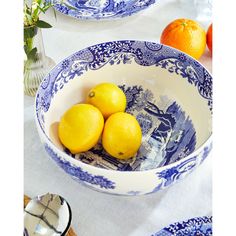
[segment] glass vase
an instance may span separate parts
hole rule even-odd
[[[196,20],[200,23],[201,23],[201,25],[207,29],[212,22],[212,0],[194,0],[194,6],[196,10],[197,14]]]
[[[29,27],[24,27],[24,48],[26,55],[26,57],[24,61],[24,94],[27,95],[31,96],[35,96],[36,93],[41,82],[48,72],[55,66],[55,62],[49,57],[46,56],[45,53],[42,35],[41,29],[35,26],[31,26]]]

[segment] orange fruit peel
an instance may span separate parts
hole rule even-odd
[[[201,57],[205,50],[206,44],[206,34],[203,28],[195,21],[188,19],[177,19],[172,22],[166,26],[161,35],[160,43],[161,41],[161,43],[175,48],[182,51],[196,59],[198,59]]]
[[[212,24],[208,27],[207,36],[207,44],[208,48],[212,54]]]

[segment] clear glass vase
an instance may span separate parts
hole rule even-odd
[[[207,29],[212,22],[212,0],[194,0],[194,6],[196,10],[197,14],[196,20],[200,23],[201,23],[201,25]]]
[[[50,58],[45,55],[45,53],[41,29],[35,26],[31,26],[29,27],[25,27],[24,30],[24,49],[26,54],[26,58],[24,62],[24,94],[27,95],[31,96],[35,96],[36,93],[41,82],[48,72],[55,66],[55,62]]]

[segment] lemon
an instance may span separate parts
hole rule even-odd
[[[95,107],[89,104],[76,104],[66,111],[61,118],[58,129],[59,138],[63,145],[66,147],[74,154],[87,151],[96,145],[101,135],[103,129],[104,123],[104,119],[100,111]]]
[[[126,159],[130,158],[134,156],[138,150],[141,144],[142,134],[140,126],[138,122],[135,117],[127,113],[123,112],[119,112],[110,116],[105,123],[103,132],[102,137],[102,144],[104,148],[110,155],[119,159]]]
[[[101,83],[96,86],[89,91],[87,98],[87,103],[91,104],[98,108],[101,112],[106,120],[109,116],[117,112],[121,112],[125,111],[126,105],[126,97],[124,93],[117,85],[110,83]]]

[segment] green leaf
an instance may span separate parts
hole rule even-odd
[[[52,5],[48,5],[46,7],[45,5],[42,9],[41,7],[41,11],[45,13]]]
[[[38,18],[39,10],[40,10],[39,7],[40,7],[39,4],[36,4],[37,7],[35,9],[32,13],[33,18]]]
[[[36,23],[36,26],[40,28],[51,28],[52,26],[48,23],[44,21],[40,20],[39,19]]]
[[[42,2],[42,1],[43,0],[39,0],[37,1],[40,6]]]
[[[34,60],[34,62],[37,58],[36,59],[37,48],[35,47],[27,54],[27,58],[30,60]]]
[[[37,28],[33,26],[29,27],[24,27],[24,40],[25,40],[29,38],[33,38],[37,33]]]
[[[39,6],[38,8],[39,8],[41,12],[46,13],[45,9]]]

